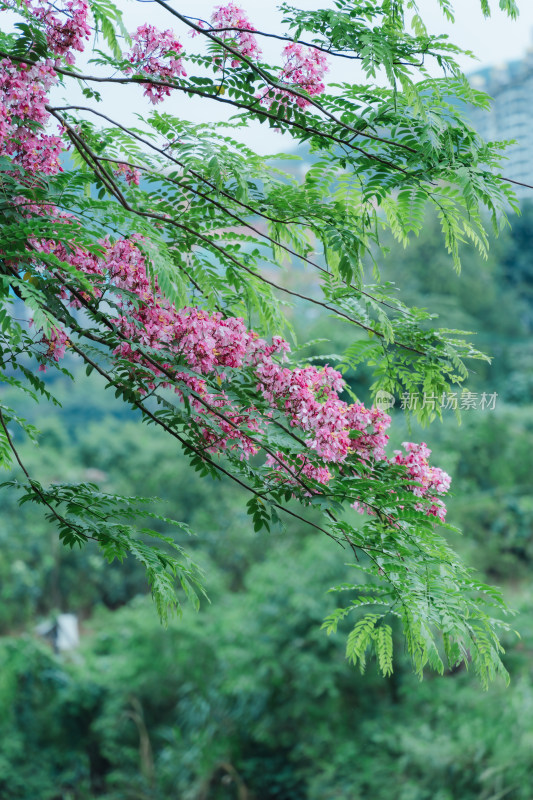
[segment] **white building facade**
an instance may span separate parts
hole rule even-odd
[[[485,92],[494,99],[490,111],[470,107],[467,113],[470,121],[483,138],[490,141],[515,140],[505,151],[506,158],[502,161],[502,173],[505,177],[533,186],[533,48],[530,48],[523,59],[482,70],[469,76],[470,83],[474,88]],[[533,190],[515,185],[516,194],[521,198],[533,198]]]

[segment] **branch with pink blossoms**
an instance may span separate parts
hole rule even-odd
[[[166,376],[159,384],[160,388],[172,388],[183,398],[186,387],[200,427],[204,425],[204,413],[216,418],[217,426],[201,427],[201,436],[207,443],[207,450],[214,453],[237,449],[244,460],[264,449],[267,453],[267,466],[285,474],[284,485],[297,486],[302,482],[283,453],[273,451],[250,433],[259,433],[272,423],[272,411],[280,411],[288,417],[290,426],[305,434],[313,434],[303,443],[323,461],[323,465],[302,454],[296,456],[297,472],[313,482],[314,489],[302,483],[305,498],[317,494],[317,484],[328,484],[332,478],[327,464],[343,464],[353,452],[357,461],[386,460],[384,447],[388,438],[384,432],[390,421],[389,417],[376,409],[369,412],[361,404],[349,406],[337,397],[344,384],[340,374],[328,367],[291,370],[278,364],[272,357],[275,353],[287,353],[289,344],[278,338],[270,347],[254,333],[246,333],[241,320],[223,319],[220,314],[211,316],[193,309],[178,311],[163,298],[156,286],[152,289],[142,252],[132,240],[111,245],[105,241],[100,244],[101,257],[80,250],[71,253],[48,242],[33,242],[33,252],[51,253],[80,271],[98,279],[108,272],[116,288],[136,297],[142,302],[138,307],[127,300],[125,313],[106,323],[123,341],[113,351],[129,364],[143,364],[149,367],[149,379],[141,382],[153,390],[160,375]],[[269,405],[262,413],[262,425],[250,424],[256,415],[256,409],[233,408],[223,392],[207,393],[206,376],[219,383],[228,379],[227,368],[240,370],[246,365],[252,366],[259,390]],[[42,337],[49,347],[45,357],[56,362],[62,357],[68,338],[64,331],[53,328],[50,337]],[[75,307],[87,304],[89,297],[86,292],[75,292],[70,302]],[[139,344],[153,352],[164,349],[163,365],[146,356]],[[169,366],[176,356],[194,371],[190,374]],[[93,292],[96,299],[105,297],[96,284]],[[61,289],[62,296],[68,296],[68,290]]]
[[[428,315],[393,301],[389,289],[365,285],[364,259],[379,247],[382,226],[403,243],[424,226],[423,205],[431,201],[442,216],[446,245],[458,263],[457,242],[468,238],[483,250],[486,237],[478,208],[485,203],[496,216],[509,199],[496,173],[497,151],[484,146],[447,102],[448,95],[483,103],[461,80],[426,81],[419,91],[402,59],[424,39],[427,50],[439,48],[434,37],[408,36],[383,7],[384,30],[337,9],[333,28],[328,14],[284,9],[290,30],[309,30],[319,46],[285,40],[280,65],[262,65],[254,22],[234,2],[216,8],[206,29],[159,0],[157,4],[208,44],[208,53],[188,54],[170,26],[159,31],[148,21],[128,37],[118,9],[108,6],[117,31],[104,21],[99,3],[0,0],[0,7],[18,11],[27,24],[23,34],[3,37],[0,115],[1,173],[3,194],[0,275],[3,301],[25,303],[35,321],[31,329],[4,312],[0,336],[9,369],[25,378],[33,393],[50,395],[35,365],[63,370],[77,357],[101,374],[119,397],[179,442],[202,475],[222,473],[253,494],[247,508],[257,530],[272,525],[283,512],[346,545],[371,581],[363,591],[351,584],[352,600],[326,623],[330,631],[351,611],[360,616],[367,604],[375,608],[363,621],[377,647],[388,624],[376,629],[387,616],[400,616],[415,669],[445,669],[435,641],[435,630],[444,631],[443,646],[449,665],[472,657],[484,681],[501,668],[498,626],[484,606],[497,596],[477,582],[438,534],[450,477],[430,463],[426,444],[405,443],[406,452],[386,453],[390,418],[378,409],[344,400],[345,380],[332,365],[290,364],[287,337],[277,302],[278,293],[295,301],[297,315],[305,305],[348,320],[371,338],[351,342],[340,364],[374,363],[378,388],[424,383],[424,391],[439,391],[466,376],[461,357],[473,355],[467,344],[427,327]],[[310,143],[316,158],[300,181],[210,126],[203,130],[169,113],[152,113],[137,131],[107,118],[110,126],[99,131],[78,108],[50,104],[48,90],[80,80],[84,94],[98,102],[106,85],[139,85],[152,105],[198,95],[245,112],[238,122],[264,120],[299,143]],[[23,498],[57,510],[60,536],[70,546],[95,536],[109,558],[135,552],[150,574],[160,580],[167,569],[187,582],[188,570],[141,547],[119,521],[109,525],[104,512],[110,502],[88,487],[38,489],[30,480]],[[344,86],[326,95],[326,51],[358,46],[366,34],[377,55],[364,56],[367,73],[385,64],[392,88]],[[321,294],[273,279],[271,272],[287,255],[321,274]],[[71,68],[93,31],[102,35],[105,51],[94,52],[95,75]],[[59,509],[79,492],[83,528],[71,528]],[[365,659],[357,620],[346,647],[349,660]],[[322,524],[298,514],[290,502],[323,512]],[[369,512],[361,519],[346,508],[354,502]],[[70,143],[73,171],[62,152]],[[58,136],[49,126],[53,116],[61,126]]]
[[[281,366],[273,357],[289,352],[289,344],[277,336],[270,346],[253,332],[247,332],[241,319],[225,318],[188,308],[179,311],[162,296],[156,282],[152,289],[140,238],[130,240],[116,243],[101,242],[102,258],[91,255],[82,250],[72,254],[50,242],[34,243],[34,247],[55,255],[60,260],[97,279],[107,273],[116,289],[138,298],[140,305],[133,305],[127,297],[118,302],[128,311],[109,321],[120,333],[123,343],[116,347],[114,353],[131,365],[148,363],[154,378],[147,386],[152,391],[163,370],[166,376],[158,385],[162,388],[174,388],[182,398],[184,386],[190,391],[192,409],[198,414],[196,421],[202,426],[204,414],[219,408],[223,413],[216,427],[203,428],[202,435],[212,453],[238,449],[242,460],[259,452],[259,446],[251,433],[261,433],[269,426],[272,413],[280,411],[287,417],[290,427],[307,436],[304,444],[324,462],[317,465],[306,454],[297,457],[301,474],[319,484],[328,484],[332,477],[327,464],[342,465],[349,457],[364,462],[372,460],[385,461],[386,430],[391,418],[376,409],[369,411],[361,404],[351,406],[340,400],[338,394],[344,387],[342,376],[330,367],[293,369]],[[207,392],[206,376],[222,385],[234,371],[252,367],[252,379],[268,405],[256,422],[256,408],[233,407],[224,391],[214,394]],[[56,361],[64,355],[65,333],[54,329],[48,339],[49,355]],[[289,480],[294,480],[294,474],[285,461],[283,453],[275,453],[268,449],[267,465],[289,473]],[[164,350],[165,363],[162,369],[151,360],[147,363],[139,344],[153,351]],[[417,496],[426,496],[432,490],[440,492],[434,480],[426,486],[424,473],[420,491],[413,490]],[[179,366],[171,368],[165,360],[175,361],[176,357],[193,370],[192,374],[181,372]],[[94,289],[96,300],[104,295],[97,282]],[[409,461],[409,478],[417,475]],[[79,305],[79,295],[70,302]],[[440,509],[438,516],[443,520],[445,512]]]
[[[331,478],[329,471],[319,467],[311,467],[310,463],[305,457],[302,465],[302,456],[296,456],[296,463],[311,469],[304,469],[306,479],[312,481],[307,485],[293,473],[290,461],[284,461],[282,456],[271,453],[265,444],[246,433],[246,438],[257,445],[257,451],[262,448],[268,453],[267,464],[275,466],[275,475],[280,476],[280,468],[287,476],[281,486],[277,480],[272,489],[257,491],[251,486],[240,481],[232,472],[228,472],[218,461],[214,461],[205,451],[204,447],[192,444],[190,440],[179,435],[158,416],[154,415],[141,400],[128,392],[124,397],[138,407],[146,418],[161,426],[184,446],[186,450],[195,454],[204,462],[217,471],[229,477],[260,499],[267,497],[270,506],[309,525],[335,539],[340,543],[344,540],[354,551],[387,553],[382,547],[374,546],[344,531],[340,536],[295,513],[275,500],[280,494],[288,499],[291,495],[303,501],[307,498],[320,500],[321,504],[335,501],[335,493],[323,492],[317,484],[322,477],[327,483]],[[183,380],[184,374],[169,370],[168,366],[154,362],[153,358],[144,351],[143,358],[158,375],[165,374],[169,380],[164,382],[160,386],[174,386],[177,380]],[[70,340],[69,346],[102,375],[122,393],[124,389],[122,382],[116,380]],[[402,528],[402,521],[391,516],[389,511],[374,504],[366,503],[367,511],[395,529]],[[233,421],[220,412],[220,410],[206,402],[205,397],[198,396],[193,390],[188,392],[209,413],[221,418],[233,429],[237,427]],[[304,491],[303,497],[294,491],[298,484],[302,484]],[[339,526],[334,514],[326,510],[334,525]],[[91,338],[109,347],[109,342],[90,335]],[[84,338],[88,335],[86,330],[77,328],[77,332]],[[175,390],[182,396],[184,387],[183,382]],[[279,421],[267,418],[267,424],[279,425]],[[268,517],[263,517],[262,524],[268,526]],[[80,301],[86,306],[86,300],[80,295]],[[158,399],[168,408],[168,402]],[[149,371],[150,381],[155,372]],[[414,508],[423,509],[423,505],[419,504]],[[412,490],[413,486],[406,485],[406,489]],[[345,500],[345,490],[340,496]],[[424,512],[431,515],[431,508]],[[120,339],[123,334],[117,330]],[[140,382],[146,383],[146,378]],[[408,536],[408,531],[403,532]]]
[[[272,98],[268,91],[260,95],[268,105],[277,97],[294,98],[297,106],[301,108],[312,105],[337,125],[345,128],[355,135],[392,145],[413,152],[417,151],[406,145],[348,125],[312,99],[313,95],[322,93],[325,87],[321,79],[327,69],[325,57],[317,50],[295,43],[285,46],[283,53],[286,62],[281,71],[281,83],[272,79],[257,63],[260,51],[251,33],[254,29],[247,20],[242,10],[231,3],[225,7],[219,7],[212,17],[213,30],[229,19],[238,19],[244,24],[236,40],[229,44],[224,33],[219,37],[214,36],[200,25],[196,26],[161,0],[155,0],[174,16],[194,29],[195,34],[202,33],[234,58],[231,66],[237,66],[241,61],[258,74],[271,89]],[[145,82],[146,94],[153,103],[160,102],[165,96],[169,96],[171,88],[180,89],[185,88],[167,79],[186,75],[180,55],[183,47],[170,30],[160,32],[152,25],[143,25],[133,34],[134,46],[127,58],[131,63],[140,67],[147,77],[157,75],[158,79]],[[31,0],[24,0],[29,10],[46,23],[50,47],[57,56],[71,52],[68,47],[83,50],[83,39],[88,37],[87,14],[88,6],[85,0],[76,0],[76,10],[72,19],[62,26],[47,9],[47,4],[31,6]],[[57,67],[59,73],[85,80],[99,80],[111,83],[122,80],[80,75]],[[202,93],[188,86],[188,91],[225,102],[223,98]],[[349,144],[345,140],[331,137],[340,143]],[[302,94],[295,86],[303,88],[308,94]],[[73,64],[73,59],[67,59],[67,63]],[[297,124],[287,118],[289,124]],[[127,67],[126,72],[131,71],[132,67]],[[369,155],[379,161],[378,156]],[[67,6],[71,7],[75,4],[71,2]]]
[[[259,236],[265,239],[293,257],[305,262],[322,273],[329,276],[329,272],[318,263],[289,247],[284,243],[269,236],[265,232],[260,230],[243,217],[235,215],[231,210],[203,192],[190,185],[172,178],[140,163],[133,165],[124,162],[116,158],[97,156],[94,152],[90,155],[98,161],[118,164],[117,170],[125,175],[127,181],[131,184],[139,185],[138,172],[145,172],[155,177],[159,180],[171,183],[192,193],[218,208],[229,217]],[[116,121],[92,108],[79,106],[49,106],[50,112],[74,111],[86,111],[104,119],[109,123],[123,131],[133,139],[158,153],[173,164],[185,170],[185,164],[171,154],[157,147],[154,143]],[[195,178],[233,203],[273,223],[288,225],[297,220],[275,218],[249,205],[221,190],[198,172],[187,167],[187,171]],[[357,288],[361,295],[402,314],[408,313],[399,304],[392,305],[362,289]],[[342,283],[348,287],[346,280],[342,278]]]
[[[294,88],[286,86],[275,80],[256,63],[249,58],[239,49],[228,44],[224,37],[215,36],[208,30],[189,21],[187,17],[179,13],[163,0],[153,0],[158,4],[163,7],[175,17],[186,24],[198,34],[202,34],[224,50],[238,62],[242,62],[261,78],[273,91],[280,90],[290,96],[304,103],[303,107],[311,105],[317,108],[326,118],[355,135],[392,145],[401,149],[416,153],[415,149],[395,140],[387,140],[382,137],[346,124],[312,98]],[[288,45],[285,49],[287,63],[283,69],[282,74],[292,72],[299,79],[293,82],[297,84],[302,81],[303,89],[319,65],[321,77],[326,70],[326,62],[319,56],[307,56],[307,63],[302,45]],[[322,86],[316,93],[323,91],[325,87],[319,79],[318,84],[313,80],[310,85],[315,87]],[[293,55],[298,60],[302,59],[302,63],[290,67],[290,61]],[[344,144],[350,144],[343,140],[338,140]],[[214,97],[219,101],[224,98]],[[291,120],[283,120],[291,124]]]
[[[123,207],[137,215],[157,220],[170,226],[178,228],[191,234],[202,243],[221,255],[240,269],[255,276],[254,272],[241,261],[237,260],[233,255],[207,236],[167,216],[134,208],[129,204],[111,175],[98,166],[100,161],[105,159],[100,159],[77,134],[64,118],[51,106],[47,106],[48,110],[61,122],[73,142],[84,159]],[[343,309],[318,300],[308,295],[296,292],[261,275],[262,282],[273,287],[277,291],[292,296],[323,308],[369,332],[380,338],[385,338],[383,333],[377,329],[367,325],[356,318],[346,313]],[[409,345],[398,342],[398,346],[423,356],[424,352]]]

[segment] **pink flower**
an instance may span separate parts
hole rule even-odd
[[[226,42],[234,49],[248,59],[257,60],[261,57],[262,53],[256,38],[252,32],[256,30],[247,18],[244,10],[232,3],[216,7],[211,17],[211,24],[215,30],[220,29],[219,38]],[[241,61],[234,56],[231,61],[231,67],[237,67]],[[227,28],[239,30],[222,30]]]
[[[316,48],[308,47],[292,42],[283,49],[284,62],[278,82],[298,90],[303,90],[311,96],[319,94],[325,90],[324,77],[329,68],[326,54]],[[309,100],[295,95],[289,91],[273,87],[269,87],[257,96],[263,104],[270,107],[273,102],[283,103],[294,102],[298,107],[303,109],[309,105]]]
[[[23,4],[36,20],[40,21],[44,27],[44,31],[49,49],[54,56],[63,56],[68,64],[73,65],[75,60],[73,50],[83,52],[85,45],[91,34],[91,29],[88,22],[89,12],[89,3],[85,0],[62,0],[39,2],[39,0],[22,0]],[[18,10],[19,3],[15,0],[4,0],[13,10]]]
[[[63,3],[64,8],[58,10],[56,3],[47,2],[43,4],[37,3],[27,3],[33,14],[45,23],[45,30],[49,48],[55,55],[64,56],[68,64],[74,64],[74,57],[71,51],[83,52],[85,45],[91,34],[91,29],[88,23],[89,4],[84,0],[68,0]]]
[[[40,342],[46,345],[47,349],[44,354],[45,358],[57,362],[64,357],[66,346],[69,340],[66,332],[62,329],[55,326],[51,328],[50,336],[43,335]],[[47,367],[43,364],[41,364],[38,371],[45,371]]]
[[[136,70],[163,82],[171,82],[178,78],[187,74],[183,66],[183,62],[179,55],[183,51],[183,47],[171,30],[160,31],[152,25],[144,24],[138,28],[132,36],[134,43],[133,47],[128,57],[130,62],[137,68]],[[167,86],[162,86],[145,83],[145,94],[153,104],[158,103],[171,94],[171,88]],[[132,72],[133,68],[129,68],[127,72]]]
[[[0,60],[0,146],[4,154],[12,157],[14,163],[20,165],[30,173],[52,175],[61,170],[59,159],[63,146],[59,136],[45,133],[44,127],[48,121],[50,116],[45,107],[48,101],[47,92],[57,81],[57,75],[50,63],[40,62],[33,65],[15,64],[8,58]]]
[[[436,495],[443,495],[449,490],[451,479],[449,475],[439,468],[429,466],[429,457],[431,452],[425,443],[416,444],[409,442],[404,442],[403,447],[407,451],[405,455],[399,450],[394,451],[393,463],[405,466],[409,477],[417,484],[409,488],[415,496],[431,500],[433,504],[427,512],[444,520],[446,512],[446,508]]]
[[[130,186],[139,186],[140,182],[140,171],[130,165],[125,163],[122,163],[115,166],[115,173],[118,175],[122,175]]]
[[[95,279],[93,295],[84,294],[83,299],[92,302],[97,301],[108,283],[117,293],[118,314],[113,321],[124,338],[114,350],[115,357],[130,363],[134,380],[136,366],[142,368],[142,380],[149,389],[172,387],[182,399],[187,398],[195,419],[201,424],[204,448],[214,454],[235,449],[243,460],[259,452],[259,443],[252,437],[266,430],[275,414],[284,414],[288,424],[307,445],[307,451],[290,457],[280,452],[267,454],[266,465],[273,470],[273,478],[291,486],[292,491],[301,496],[300,481],[307,479],[325,486],[332,478],[332,464],[349,470],[354,460],[370,465],[388,461],[385,451],[391,418],[376,407],[368,409],[361,403],[348,404],[338,396],[346,386],[339,372],[327,365],[291,368],[283,364],[291,347],[278,335],[269,343],[247,328],[241,318],[225,317],[219,312],[211,313],[195,307],[177,308],[163,296],[156,278],[149,275],[141,236],[135,235],[128,239],[101,242],[101,258],[77,249],[66,251],[59,243],[48,241],[34,242],[35,249],[50,252]],[[404,467],[406,477],[417,482],[407,487],[417,497],[430,500],[430,506],[419,504],[428,514],[444,520],[446,509],[439,497],[447,492],[451,479],[441,469],[429,466],[429,450],[426,445],[405,442],[406,454],[396,450],[391,463]],[[242,407],[231,399],[224,387],[231,382],[234,371],[246,369],[255,377],[257,390],[267,406],[260,414],[254,406]],[[47,342],[47,356],[57,361],[63,356],[67,338],[63,331],[54,330]],[[159,366],[148,358],[139,345],[164,352],[165,363]],[[356,508],[372,513],[371,506],[359,503]],[[79,296],[70,296],[71,305],[79,305]],[[62,224],[72,224],[63,216],[57,215]]]

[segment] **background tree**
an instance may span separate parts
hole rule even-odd
[[[54,400],[39,372],[62,367],[66,349],[103,378],[115,394],[178,442],[200,475],[226,476],[251,493],[248,508],[257,531],[294,519],[330,536],[348,551],[360,576],[339,586],[350,599],[326,619],[328,632],[353,611],[357,620],[347,639],[347,658],[364,666],[366,650],[373,646],[384,675],[392,672],[393,620],[399,618],[416,671],[471,660],[484,682],[503,666],[491,606],[502,604],[498,593],[479,583],[438,533],[435,522],[444,523],[449,475],[428,463],[428,447],[409,442],[391,457],[385,453],[389,416],[378,407],[366,408],[348,389],[330,354],[321,368],[305,357],[289,359],[290,319],[283,312],[288,299],[300,309],[309,305],[350,325],[350,345],[339,358],[341,371],[362,363],[373,368],[372,392],[417,393],[433,400],[412,410],[423,423],[439,415],[439,400],[468,375],[465,358],[485,358],[455,331],[433,329],[430,314],[399,300],[391,284],[364,280],[364,256],[379,260],[380,233],[386,228],[400,244],[422,230],[426,204],[434,205],[446,248],[459,268],[459,242],[470,241],[484,254],[488,245],[480,210],[486,206],[497,229],[513,196],[498,172],[499,148],[481,141],[449,99],[486,106],[488,98],[470,88],[453,58],[461,51],[442,38],[429,36],[413,2],[335,2],[333,8],[312,12],[281,6],[287,33],[278,66],[261,62],[260,33],[234,4],[216,9],[209,21],[191,19],[159,0],[173,25],[195,34],[190,53],[174,32],[145,24],[130,34],[119,9],[108,3],[73,0],[63,7],[26,0],[0,4],[20,15],[14,31],[1,37],[2,239],[2,339],[4,379],[16,389]],[[25,478],[5,484],[21,489],[21,501],[40,504],[67,546],[95,540],[110,561],[130,553],[145,566],[162,619],[176,603],[175,579],[194,602],[200,585],[198,570],[158,517],[151,530],[144,524],[149,514],[142,500],[104,493],[91,483],[41,485],[26,469],[16,447],[13,426],[36,433],[10,406],[1,406],[3,461],[17,461]],[[235,126],[264,121],[312,150],[313,163],[301,181],[222,132],[221,125],[197,126],[174,114],[177,98],[197,95],[236,110]],[[117,83],[142,92],[154,106],[168,98],[165,113],[155,110],[130,128],[98,108],[107,87]],[[369,81],[382,73],[389,87],[338,85],[326,90],[324,79],[330,58],[358,59]],[[49,99],[74,82],[93,106]],[[94,32],[98,45],[82,70],[74,62]],[[449,77],[431,78],[425,64],[434,60]],[[272,271],[289,262],[290,273],[274,280]],[[314,276],[297,283],[299,264]],[[513,0],[503,0],[500,4],[515,16]],[[159,549],[146,542],[147,535],[162,540]],[[439,0],[445,14],[452,16],[449,1]],[[360,524],[349,508],[366,513]]]

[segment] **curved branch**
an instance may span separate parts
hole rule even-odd
[[[187,15],[185,18],[210,25],[208,31],[217,33],[232,32],[252,33],[254,35],[286,42],[298,44],[320,51],[335,58],[344,58],[350,60],[362,60],[364,57],[357,55],[352,55],[346,52],[323,47],[315,43],[278,34],[271,33],[257,29],[252,30],[243,28],[233,27],[214,28],[205,20]],[[422,66],[423,61],[418,64],[414,62],[396,60],[391,63],[396,65],[409,66]],[[412,51],[425,55],[434,55],[425,50]]]
[[[275,239],[265,232],[257,228],[248,221],[235,214],[231,210],[208,195],[182,182],[163,174],[155,173],[158,178],[177,186],[206,201],[240,224],[284,251],[290,255],[308,264],[323,274],[330,276],[328,270],[304,255],[294,250],[282,242]],[[133,164],[122,160],[109,157],[98,156],[98,160],[112,163],[123,164],[153,175],[153,169],[137,163]],[[378,299],[362,289],[357,288],[358,293],[390,309],[400,313],[407,313],[403,310],[391,305],[385,301]],[[342,279],[343,286],[350,288],[348,282]],[[195,284],[197,289],[202,290]]]
[[[341,145],[346,146],[372,160],[408,175],[408,171],[388,160],[369,152],[334,134],[308,126],[291,119],[281,119],[275,114],[261,107],[251,108],[249,103],[229,99],[191,86],[181,85],[175,82],[157,80],[147,76],[122,77],[118,78],[83,74],[57,66],[53,69],[59,74],[79,80],[89,82],[124,85],[131,84],[147,84],[163,87],[206,98],[254,113],[267,119],[275,121],[278,125],[283,124],[312,135],[321,136]],[[311,98],[301,93],[273,81],[259,68],[240,55],[240,60],[244,61],[270,85],[304,99],[320,111],[335,124],[353,134],[353,138],[359,136],[416,154],[417,150],[401,143],[379,137],[344,123]],[[12,55],[4,51],[0,51],[0,57],[6,57],[21,63],[34,64],[33,60]],[[225,46],[231,52],[238,52]]]
[[[98,164],[99,158],[92,150],[78,135],[62,116],[50,107],[46,107],[66,129],[69,136],[79,151],[82,150],[89,154],[90,161],[94,162],[94,170],[98,176],[105,175],[105,182],[112,185],[112,193],[124,209],[138,216],[163,222],[184,231],[204,243],[207,248],[213,250],[242,270],[278,291],[321,307],[350,322],[381,339],[385,339],[384,334],[374,328],[365,324],[341,310],[324,302],[282,286],[262,275],[258,275],[254,270],[241,262],[219,245],[212,241],[210,237],[184,224],[180,223],[166,215],[133,208],[122,194],[118,186]],[[395,343],[402,348],[425,356],[424,352],[400,342]]]
[[[169,13],[200,34],[210,39],[240,61],[247,65],[251,70],[261,77],[263,81],[273,88],[289,92],[293,96],[304,100],[322,113],[335,124],[348,130],[356,135],[361,135],[366,138],[398,147],[414,153],[418,152],[404,144],[385,139],[376,135],[365,133],[341,121],[313,98],[308,95],[274,80],[260,67],[247,57],[242,55],[240,51],[228,45],[226,41],[214,35],[209,31],[194,23],[174,9],[164,0],[154,0],[157,4],[166,9]]]

